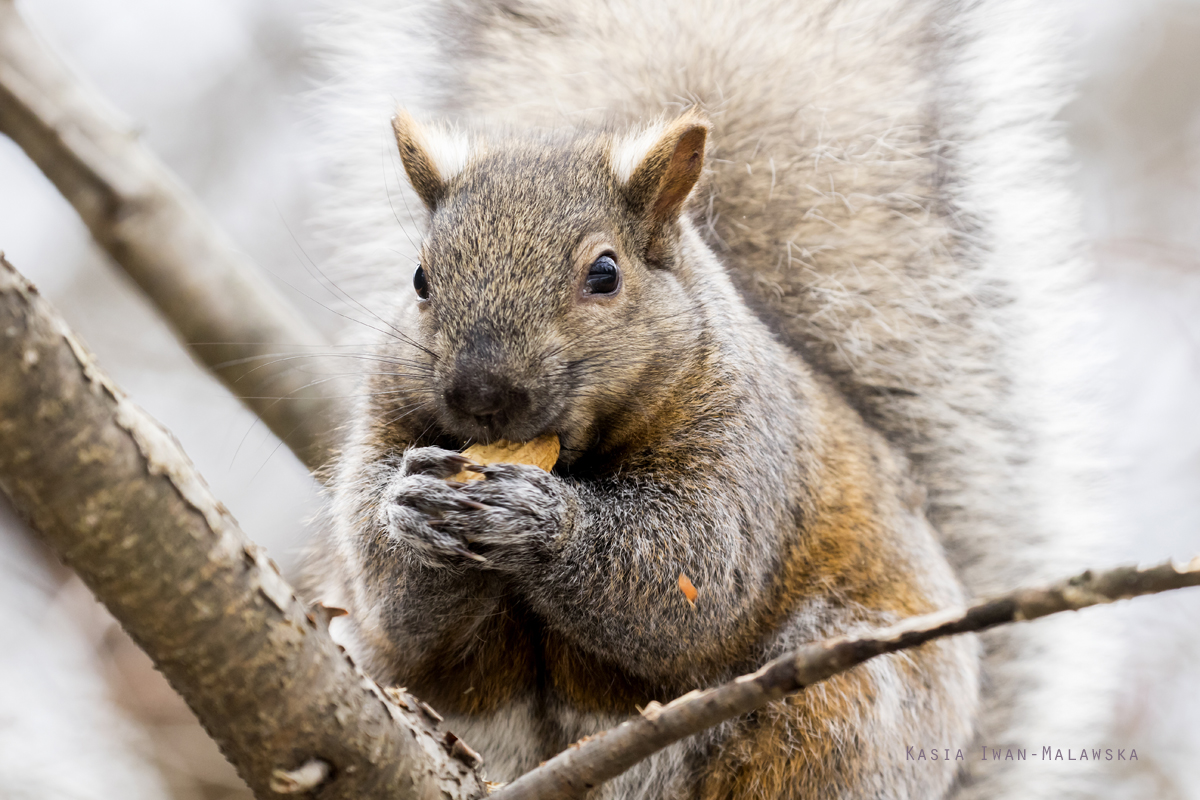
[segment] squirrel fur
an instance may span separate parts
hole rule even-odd
[[[1101,540],[1080,470],[1067,462],[1087,421],[1053,349],[1069,352],[1083,296],[1059,141],[1049,125],[1057,83],[1037,54],[1009,51],[1001,74],[996,44],[1032,6],[1019,2],[607,2],[477,0],[436,5],[363,3],[329,27],[340,126],[369,127],[347,150],[327,217],[344,257],[375,277],[379,335],[333,482],[330,531],[315,558],[322,598],[350,610],[339,636],[375,679],[405,686],[444,713],[447,726],[481,752],[489,780],[510,780],[579,739],[614,725],[645,705],[741,675],[797,645],[961,603],[969,596],[1063,572],[1086,558],[1077,543]],[[1091,790],[1078,776],[1019,774],[960,761],[911,762],[906,747],[1026,746],[1100,726],[1104,715],[1044,704],[1108,692],[1086,625],[959,637],[873,660],[794,697],[670,747],[594,793],[602,798],[1060,797]],[[552,474],[525,465],[489,465],[484,482],[453,483],[465,444],[500,438],[521,442],[553,431],[563,450]],[[407,109],[394,116],[394,144],[411,190],[399,206],[383,193],[377,133],[399,100]],[[590,293],[588,279],[602,255],[620,270],[616,291]],[[675,585],[681,572],[700,590],[693,607]]]

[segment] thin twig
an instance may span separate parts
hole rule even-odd
[[[338,401],[327,396],[346,393],[328,386],[308,387],[313,372],[335,374],[318,356],[307,357],[305,371],[282,365],[251,371],[281,349],[322,344],[325,339],[291,307],[168,169],[139,140],[133,128],[26,26],[10,0],[0,0],[0,131],[15,140],[76,209],[96,240],[141,288],[195,355],[313,470],[325,464],[331,451],[331,430],[340,418]]]
[[[1089,571],[1045,588],[1022,589],[966,607],[910,618],[890,627],[812,644],[770,662],[758,671],[709,690],[691,692],[663,706],[653,702],[638,716],[615,728],[586,739],[490,795],[490,800],[560,800],[581,797],[589,790],[617,776],[654,753],[686,737],[780,699],[880,655],[914,647],[937,638],[969,632],[977,632],[1007,623],[1037,619],[1051,614],[1200,584],[1200,555],[1183,567],[1169,562],[1151,568],[1123,567],[1097,572]]]

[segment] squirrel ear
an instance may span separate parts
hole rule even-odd
[[[610,153],[610,162],[616,177],[624,183],[631,205],[646,216],[652,227],[656,229],[677,218],[686,200],[702,173],[706,140],[710,125],[704,115],[694,109],[668,123],[656,125],[637,135],[614,141]]]
[[[392,125],[402,162],[412,187],[430,212],[434,211],[445,195],[448,182],[462,171],[470,155],[470,148],[466,137],[459,133],[420,125],[406,110],[400,109],[392,120]]]

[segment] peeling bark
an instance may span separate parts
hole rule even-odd
[[[132,402],[102,372],[91,355],[37,291],[0,256],[0,485],[20,512],[109,609],[192,708],[242,777],[260,797],[272,797],[271,782],[282,774],[314,780],[313,760],[329,765],[318,784],[321,798],[432,798],[464,800],[485,794],[481,779],[408,695],[382,690],[362,674],[329,635],[323,617],[306,609],[259,547],[245,537],[227,510],[214,498],[173,437]]]

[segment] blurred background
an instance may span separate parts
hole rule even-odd
[[[1200,553],[1200,0],[1046,0],[1065,4],[1072,20],[1071,53],[1078,63],[1077,97],[1061,115],[1079,164],[1077,175],[1106,321],[1120,347],[1113,355],[1114,428],[1109,433],[1124,560],[1148,562]],[[334,301],[305,270],[305,253],[320,257],[320,246],[308,232],[312,202],[322,188],[316,126],[303,96],[319,77],[305,32],[321,0],[32,0],[18,4],[27,20],[143,132],[144,140],[195,191],[222,225],[314,322],[332,331],[342,321],[322,306]],[[244,798],[250,795],[174,694],[79,582],[36,545],[0,500],[0,662],[0,798]],[[319,501],[317,487],[289,451],[192,361],[136,290],[95,245],[71,208],[14,144],[0,136],[0,250],[50,298],[131,396],[176,434],[217,495],[286,571],[294,567]],[[1139,751],[1113,790],[1118,798],[1200,798],[1200,591],[1190,590],[1102,610],[1126,643],[1120,704],[1122,743]]]

